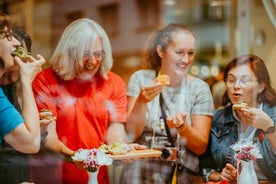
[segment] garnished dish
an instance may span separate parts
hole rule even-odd
[[[106,154],[116,155],[119,154],[125,154],[129,151],[128,146],[127,144],[121,143],[115,142],[117,143],[113,143],[109,145],[103,144],[100,146],[100,149],[104,150]]]
[[[32,62],[31,58],[30,57],[30,53],[23,47],[17,47],[17,49],[12,52],[11,55],[14,56],[18,56],[22,61],[27,62]]]
[[[120,143],[116,142],[117,143],[109,144],[111,145],[102,144],[99,149],[104,150],[106,154],[110,156],[113,160],[117,160],[132,159],[140,158],[153,157],[157,157],[161,156],[162,152],[158,150],[148,149],[135,150],[128,148],[132,146],[127,145],[129,144]]]
[[[233,104],[232,109],[237,110],[237,109],[246,108],[250,108],[247,103],[243,102],[239,102],[241,103]]]
[[[168,75],[164,74],[159,74],[154,80],[154,82],[159,82],[163,85],[165,86],[170,84],[170,79]]]

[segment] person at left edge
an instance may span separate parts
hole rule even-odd
[[[18,184],[24,181],[30,181],[30,173],[29,158],[29,154],[22,153],[16,150],[10,146],[7,142],[3,141],[1,146],[0,153],[1,157],[0,158],[0,183]],[[0,81],[0,85],[4,93],[15,108],[21,113],[22,102],[22,98],[20,78],[20,72],[18,68],[14,68],[14,70],[6,72],[1,76]],[[20,46],[24,47],[27,51],[31,53],[31,39],[30,35],[25,32],[21,27],[13,27],[12,34],[19,42],[20,40]]]
[[[0,88],[0,161],[1,166],[6,161],[4,156],[3,142],[7,143],[15,150],[19,152],[28,154],[38,152],[40,145],[40,134],[39,117],[37,109],[32,90],[32,82],[36,75],[41,69],[42,64],[46,61],[44,59],[40,54],[35,58],[30,55],[31,62],[24,63],[19,57],[10,55],[21,44],[12,34],[14,24],[11,20],[9,16],[1,12],[0,13],[0,80],[2,81],[4,75],[8,72],[18,70],[20,77],[20,81],[22,88],[22,109],[21,113],[11,104],[1,87]],[[7,183],[8,176],[4,174],[8,171],[2,170],[2,166],[0,169],[1,176],[0,177],[0,183]],[[23,181],[18,178],[17,183]],[[8,183],[14,183],[10,179]],[[16,160],[15,157],[10,160]],[[13,177],[17,177],[15,174]]]
[[[33,83],[33,89],[39,110],[48,109],[52,111],[53,115],[57,118],[56,123],[49,124],[47,129],[49,134],[46,138],[45,146],[50,149],[56,151],[69,155],[73,154],[73,151],[83,148],[98,148],[101,144],[105,143],[109,144],[115,142],[126,142],[124,124],[127,114],[127,102],[126,87],[124,81],[117,75],[110,71],[113,64],[111,46],[107,35],[103,28],[93,20],[86,18],[81,18],[68,25],[63,33],[49,62],[51,67],[46,69],[39,73]],[[62,164],[62,182],[82,184],[87,183],[88,179],[87,171],[80,170],[72,163],[66,162]],[[44,168],[32,169],[35,183],[44,183],[46,178],[51,176],[51,171],[45,164]],[[98,181],[103,184],[108,183],[107,168],[103,166],[99,169]],[[56,132],[64,147],[55,147],[51,138]],[[51,156],[46,154],[45,159]],[[44,178],[38,178],[38,176],[44,176]],[[64,148],[68,150],[65,153]]]

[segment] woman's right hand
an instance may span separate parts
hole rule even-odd
[[[143,98],[145,100],[143,101],[149,102],[151,101],[158,95],[162,92],[164,85],[163,85],[159,82],[155,82],[150,85],[146,86],[142,88],[140,93],[139,98]]]
[[[232,164],[228,163],[227,163],[225,167],[225,169],[224,167],[221,173],[221,180],[225,180],[232,183],[233,181],[234,183],[237,179],[237,171],[235,167]]]
[[[23,82],[29,82],[31,83],[36,76],[41,70],[42,65],[45,63],[45,60],[43,56],[39,55],[35,58],[31,56],[30,57],[32,61],[33,62],[26,62],[26,63],[22,61],[19,57],[15,56],[15,60],[17,64],[19,67],[20,75],[22,83]]]
[[[45,126],[46,126],[51,123],[56,122],[56,118],[50,110],[44,111],[43,110],[39,112],[40,121],[40,125],[44,127]]]

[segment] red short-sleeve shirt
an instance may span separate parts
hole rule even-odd
[[[125,122],[127,114],[127,99],[125,83],[119,76],[111,72],[108,73],[108,79],[105,79],[96,74],[93,79],[87,80],[75,79],[68,81],[61,80],[51,68],[48,68],[38,74],[33,83],[33,88],[35,97],[39,110],[44,109],[50,109],[57,117],[57,125],[56,129],[60,140],[72,150],[76,150],[80,148],[98,148],[101,144],[106,142],[106,134],[108,126],[110,122]],[[83,181],[83,178],[87,179],[87,175],[86,172],[81,172],[72,164],[65,163],[63,169],[63,181],[77,181],[77,183],[87,183],[87,180]],[[98,177],[103,177],[98,181],[103,181],[107,178],[106,173],[101,173],[101,170]]]

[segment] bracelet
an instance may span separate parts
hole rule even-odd
[[[178,132],[182,132],[186,129],[187,125],[185,121],[183,124],[178,127],[176,127],[176,129]]]

